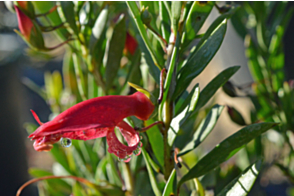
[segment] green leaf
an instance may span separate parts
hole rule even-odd
[[[168,40],[170,36],[170,20],[167,9],[166,10],[166,6],[165,6],[163,1],[159,1],[159,15],[161,23],[160,26],[163,38],[166,40]]]
[[[77,83],[79,92],[81,97],[82,97],[83,101],[86,100],[87,100],[87,98],[86,93],[87,95],[86,88],[86,83],[84,75],[82,69],[82,61],[81,57],[77,54],[76,53],[72,53],[72,55],[74,67]]]
[[[206,33],[204,37],[201,39],[205,39],[205,41],[203,41],[203,45],[201,45],[197,46],[197,50],[192,51],[190,55],[192,56],[188,59],[188,60],[183,66],[179,73],[180,75],[178,79],[175,95],[176,97],[180,95],[188,86],[193,79],[201,73],[211,60],[218,50],[223,40],[226,31],[227,23],[227,19],[223,19],[220,24],[219,22],[218,24],[213,23],[213,24]],[[216,27],[212,29],[213,28],[215,24]]]
[[[171,17],[172,29],[176,36],[176,32],[178,31],[178,23],[180,19],[181,15],[182,3],[181,1],[172,1],[171,6]]]
[[[195,91],[199,91],[197,92],[199,95],[200,91],[199,83],[197,83],[193,88],[189,94],[188,93],[188,92],[182,94],[182,95],[177,102],[175,107],[175,111],[176,115],[177,115],[185,109],[190,102],[192,98],[193,94],[194,96]]]
[[[155,195],[157,196],[161,196],[161,192],[158,186],[158,183],[157,182],[151,166],[150,163],[150,159],[151,159],[149,155],[146,151],[144,147],[142,147],[142,152],[146,165],[149,176],[149,177],[151,184],[153,190]]]
[[[194,1],[189,11],[186,21],[185,25],[186,37],[189,40],[191,40],[195,38],[198,32],[204,23],[206,19],[210,13],[214,5],[214,2],[210,1],[206,3],[202,3],[201,1]]]
[[[100,43],[103,38],[104,38],[103,33],[107,22],[108,14],[108,6],[106,6],[100,13],[96,20],[94,25],[92,29],[92,32],[89,44],[90,44],[90,49],[93,50],[93,48],[98,42],[99,39]],[[95,54],[98,55],[99,53]]]
[[[204,140],[209,134],[213,129],[215,125],[223,110],[224,106],[219,105],[215,105],[210,111],[207,116],[203,119],[197,129],[192,136],[189,137],[193,139],[188,143],[187,143],[178,155],[179,156],[181,156],[195,149],[200,144],[204,141]]]
[[[217,196],[233,196],[237,195],[240,196],[245,196],[248,194],[252,187],[261,169],[262,165],[262,160],[260,159],[251,165],[244,171],[243,171],[241,175],[240,175],[228,184]]]
[[[78,175],[83,176],[88,179],[90,180],[94,180],[94,173],[90,171],[90,167],[87,167],[87,162],[83,160],[82,155],[79,151],[79,149],[75,146],[80,146],[77,144],[81,141],[75,141],[76,144],[72,146],[70,150],[71,150],[72,157],[69,157],[69,163],[71,160],[72,168],[73,166],[75,170],[73,171]],[[68,156],[71,153],[67,153]]]
[[[175,195],[176,193],[177,187],[176,189],[177,181],[176,176],[177,178],[176,174],[176,170],[174,168],[173,171],[172,171],[168,180],[165,186],[164,191],[162,195],[163,196],[168,196]]]
[[[158,126],[154,126],[152,127],[146,131],[148,138],[149,141],[153,152],[161,167],[165,166],[164,165],[164,154],[163,150],[164,148],[163,139],[162,135],[157,127]],[[147,122],[147,126],[155,122],[152,120],[148,120]]]
[[[80,35],[79,34],[79,31],[77,26],[76,23],[76,16],[74,8],[74,3],[71,1],[60,1],[60,8],[62,9],[58,9],[60,16],[62,16],[67,23],[68,23],[70,27],[73,31],[76,36]]]
[[[120,67],[120,64],[123,53],[124,45],[125,47],[126,31],[126,23],[124,15],[121,15],[116,24],[113,30],[113,33],[111,38],[109,42],[109,45],[107,54],[107,58],[105,74],[106,84],[106,89],[109,90],[112,86],[113,81],[114,81],[117,76],[117,73]]]
[[[196,108],[194,113],[195,113],[209,101],[218,89],[226,83],[231,77],[234,74],[239,70],[240,66],[234,66],[229,68],[228,68],[223,71],[219,74],[201,91],[198,103],[197,102]]]
[[[202,176],[221,164],[223,162],[227,160],[231,157],[237,152],[245,145],[253,139],[269,129],[277,125],[277,123],[264,122],[266,123],[261,123],[253,124],[243,128],[234,134],[230,136],[223,141],[219,144],[211,151],[200,160],[196,165],[192,167],[186,175],[180,180],[179,185],[190,179]]]
[[[246,24],[247,21],[242,20],[243,18],[247,16],[248,18],[248,13],[246,11],[245,6],[241,6],[240,9],[238,9],[232,17],[231,20],[231,22],[234,28],[241,38],[244,39],[247,33]]]
[[[106,171],[108,171],[108,175],[111,175],[114,180],[115,184],[119,186],[123,185],[122,184],[122,183],[119,176],[118,171],[118,169],[113,159],[113,155],[109,153],[107,153],[108,161],[109,165],[110,163],[110,169]]]
[[[107,180],[107,173],[106,168],[108,161],[107,162],[107,157],[104,157],[104,159],[103,157],[97,166],[96,172],[95,175],[95,179],[98,183],[101,180]]]
[[[82,155],[87,167],[91,169],[89,170],[94,173],[95,173],[96,167],[99,161],[99,157],[97,156],[97,152],[95,152],[92,150],[92,146],[88,143],[84,141],[80,140],[78,142],[81,152],[81,156]]]
[[[65,85],[65,90],[70,92],[71,94],[75,95],[78,102],[82,100],[81,99],[79,96],[78,86],[76,77],[75,73],[74,64],[72,56],[72,53],[69,49],[64,55],[62,68],[64,87]]]
[[[246,56],[248,59],[248,63],[249,69],[254,80],[257,81],[263,81],[264,77],[264,73],[263,70],[258,61],[258,54],[259,54],[257,49],[252,39],[248,34],[245,38],[245,42],[246,52]]]
[[[140,46],[141,48],[143,44],[144,45],[146,49],[145,53],[149,55],[147,56],[150,56],[153,62],[151,63],[156,66],[161,70],[162,65],[161,64],[158,60],[157,54],[154,52],[152,47],[151,42],[148,38],[148,37],[145,26],[144,25],[141,18],[141,13],[136,3],[136,2],[129,1],[125,1],[128,6],[131,13],[131,15],[134,21],[141,36],[140,37],[142,41],[142,42]],[[138,37],[137,40],[139,40]]]
[[[46,14],[46,18],[40,18],[40,20],[44,26],[57,26],[62,24],[62,21],[57,11],[58,10],[56,10],[51,13],[47,15]],[[36,14],[41,14],[46,13],[55,6],[56,6],[56,2],[50,1],[32,1],[32,5],[33,4],[36,11]],[[60,39],[64,41],[68,38],[70,34],[67,30],[66,28],[59,28],[54,31]]]
[[[148,51],[147,47],[145,46],[144,42],[140,36],[136,36],[136,37],[138,41],[139,46],[142,52],[142,60],[144,61],[140,63],[145,64],[148,66],[149,71],[148,71],[151,75],[156,83],[159,84],[160,76],[160,71],[158,67],[157,67],[152,59],[152,58],[149,52]]]
[[[168,142],[171,147],[174,142],[174,141],[176,138],[177,134],[181,128],[181,127],[186,121],[189,117],[194,111],[198,101],[199,95],[199,87],[197,88],[196,86],[196,88],[190,100],[190,104],[186,106],[186,107],[182,112],[172,119],[172,121],[170,125],[170,129],[168,131]],[[195,85],[197,86],[199,85]]]
[[[235,9],[234,9],[229,12],[218,17],[209,28],[205,34],[197,45],[196,49],[193,48],[187,60],[184,64],[178,75],[178,79],[176,89],[174,94],[174,98],[178,97],[189,85],[192,80],[202,72],[211,60],[218,50],[222,42],[226,32],[227,24],[227,19],[231,16]]]
[[[54,147],[50,150],[52,151],[50,151],[53,156],[58,163],[62,165],[63,168],[67,171],[72,174],[71,170],[70,170],[68,162],[65,155],[64,151],[59,148],[61,147],[57,144],[54,144]]]
[[[85,191],[79,182],[75,182],[73,185],[72,190],[74,191],[72,191],[74,196],[82,196],[86,195],[86,192]]]

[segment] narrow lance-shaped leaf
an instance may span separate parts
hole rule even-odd
[[[99,40],[101,42],[100,40],[104,38],[102,35],[105,28],[107,22],[108,12],[108,6],[106,6],[100,13],[98,17],[95,22],[94,27],[92,29],[92,33],[91,35],[89,44],[90,50],[93,50],[93,46],[94,48],[98,41]],[[98,55],[97,53],[96,55]]]
[[[78,36],[79,32],[78,28],[76,24],[75,12],[74,7],[74,3],[70,1],[60,1],[60,6],[58,10],[59,11],[59,15],[63,17],[66,22],[68,23],[69,27],[73,30],[74,34]]]
[[[164,39],[167,40],[169,39],[170,33],[170,19],[168,13],[164,4],[163,1],[159,1],[159,15],[161,23],[161,31]]]
[[[219,21],[213,23],[210,28],[206,33],[207,36],[206,36],[201,39],[205,40],[202,45],[198,45],[196,52],[195,50],[191,52],[190,56],[191,56],[183,66],[179,73],[180,75],[179,76],[175,93],[175,97],[179,96],[188,86],[193,79],[201,73],[216,53],[218,50],[223,40],[226,31],[227,23],[227,19],[223,19],[220,23]]]
[[[199,83],[197,83],[189,93],[189,95],[187,91],[185,91],[187,92],[182,94],[182,95],[176,103],[175,109],[175,113],[178,114],[184,110],[189,103],[190,105],[190,101],[192,97],[193,96],[195,91],[199,91],[200,94],[200,90]]]
[[[228,68],[220,73],[201,91],[200,95],[199,100],[196,106],[195,112],[199,111],[200,108],[203,107],[216,92],[219,88],[225,84],[231,77],[234,74],[239,70],[240,66],[235,66]]]
[[[160,71],[152,59],[152,58],[145,45],[144,42],[140,36],[136,36],[139,45],[142,53],[142,59],[140,59],[144,62],[141,62],[141,68],[142,70],[142,64],[146,64],[149,70],[148,72],[149,72],[157,84],[159,84],[160,72]],[[144,76],[144,71],[140,70],[142,71],[143,75]],[[147,84],[148,83],[142,82],[145,84]],[[144,78],[143,76],[143,80]]]
[[[277,125],[277,123],[264,122],[266,123],[261,123],[253,124],[243,128],[234,134],[227,138],[219,144],[211,151],[199,161],[196,165],[192,167],[186,175],[185,174],[178,184],[180,185],[186,181],[196,177],[199,177],[205,174],[221,164],[223,162],[227,160],[240,150],[246,144],[256,137],[260,135],[269,129]]]
[[[204,3],[200,1],[194,1],[189,11],[186,21],[185,26],[186,33],[186,37],[189,41],[190,40],[194,39],[198,32],[202,26],[204,22],[210,13],[214,5],[214,2],[210,1],[206,3]]]
[[[214,21],[197,45],[197,47],[192,49],[188,58],[186,62],[184,62],[183,66],[178,75],[178,80],[177,85],[174,96],[175,98],[179,96],[188,86],[193,79],[201,73],[211,60],[218,50],[222,42],[226,32],[227,23],[227,19],[234,13],[235,9],[232,9],[227,13],[220,16]]]
[[[112,176],[114,180],[115,184],[120,186],[122,185],[118,172],[118,168],[117,168],[113,159],[113,158],[112,154],[108,153],[107,152],[108,162],[110,165],[110,171],[108,171],[111,176],[112,174]]]
[[[241,175],[240,175],[228,184],[217,196],[234,196],[236,195],[241,196],[245,196],[248,194],[252,187],[261,169],[262,165],[262,161],[260,158],[259,160],[254,163],[255,164],[250,165],[247,169],[243,171]]]
[[[98,164],[96,169],[95,178],[96,181],[99,182],[99,180],[107,180],[106,175],[107,177],[106,168],[108,162],[107,158],[109,157],[103,157]]]
[[[168,196],[175,195],[176,191],[177,180],[176,179],[177,175],[176,177],[176,171],[174,168],[173,171],[172,171],[168,180],[165,186],[164,191],[162,195],[163,196]]]
[[[204,140],[209,134],[213,129],[215,125],[223,110],[224,106],[219,105],[215,105],[210,111],[206,117],[202,120],[196,131],[195,131],[193,135],[193,139],[188,143],[185,146],[181,151],[178,156],[181,156],[193,150],[200,144],[204,141]]]
[[[109,40],[109,45],[107,54],[106,71],[105,69],[106,85],[106,89],[108,90],[110,89],[119,69],[120,65],[121,58],[122,56],[125,43],[126,35],[126,28],[125,19],[124,15],[121,15],[116,24],[113,30],[113,32],[110,42]]]
[[[146,131],[151,147],[153,152],[160,165],[163,167],[164,163],[164,154],[163,150],[164,148],[163,139],[162,135],[159,130],[156,126],[153,127]],[[151,120],[148,120],[147,123],[147,125],[149,125],[153,123],[155,121]]]
[[[80,94],[83,100],[85,100],[87,99],[86,94],[86,87],[84,75],[81,67],[82,66],[81,61],[81,60],[78,55],[79,54],[73,53],[72,55],[73,61],[76,77],[78,88]]]
[[[196,88],[191,98],[190,103],[182,112],[172,119],[171,125],[169,130],[168,131],[168,142],[171,147],[173,144],[178,132],[181,128],[181,127],[193,112],[194,111],[198,101],[200,90],[199,92],[199,87],[196,87]]]
[[[178,30],[178,23],[180,19],[181,14],[182,2],[180,1],[172,1],[171,6],[171,15],[172,19],[171,17],[172,29],[175,34],[176,34]]]
[[[155,176],[152,170],[152,168],[149,162],[150,162],[150,158],[148,154],[144,148],[143,146],[142,148],[142,152],[146,165],[148,171],[149,177],[151,184],[153,190],[155,195],[158,196],[162,195],[161,194],[160,190],[157,183]]]
[[[147,33],[144,25],[141,18],[141,13],[136,3],[137,2],[127,1],[126,3],[128,6],[133,18],[136,25],[141,36],[141,38],[146,48],[148,53],[151,57],[154,65],[161,69],[161,67],[163,67],[158,60],[158,58],[156,54],[155,54],[151,45],[151,43],[148,39]]]

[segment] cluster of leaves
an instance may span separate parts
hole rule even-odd
[[[266,157],[266,161],[270,163],[269,165],[277,165],[288,178],[292,182],[294,182],[293,147],[290,141],[293,136],[294,105],[293,100],[294,91],[293,80],[285,81],[283,42],[283,37],[289,21],[293,13],[293,8],[288,9],[288,2],[244,2],[241,8],[236,12],[235,17],[232,18],[232,22],[239,35],[244,39],[246,48],[246,53],[248,60],[248,65],[254,81],[250,86],[240,87],[232,85],[232,83],[227,83],[224,90],[229,95],[233,97],[238,97],[237,88],[242,91],[251,86],[254,94],[247,94],[254,105],[254,109],[251,113],[251,122],[263,121],[270,122],[277,122],[281,124],[274,128],[274,132],[268,132],[263,138],[261,137],[255,140],[256,145],[251,150],[247,149],[249,159],[253,156],[252,151]],[[233,121],[241,125],[246,125],[242,116],[235,108],[231,108],[229,112]],[[267,152],[274,148],[278,153],[273,159],[273,155],[266,156]]]
[[[45,88],[41,89],[29,81],[29,86],[43,97],[52,108],[52,117],[79,102],[95,97],[107,95],[124,95],[132,92],[126,82],[131,82],[136,89],[154,96],[162,95],[157,107],[158,112],[149,120],[144,122],[132,117],[125,120],[137,127],[147,126],[156,121],[163,121],[164,126],[153,127],[142,135],[143,139],[142,156],[133,157],[130,163],[117,162],[112,155],[108,153],[105,140],[100,138],[90,142],[74,141],[72,147],[66,149],[56,144],[51,152],[56,161],[52,173],[41,169],[30,168],[30,174],[35,177],[52,175],[75,176],[88,180],[84,186],[78,182],[66,179],[49,179],[39,186],[40,195],[60,195],[73,193],[75,195],[164,195],[180,194],[187,195],[193,193],[205,195],[203,180],[213,169],[217,168],[253,139],[277,124],[269,122],[253,124],[243,128],[224,140],[200,159],[192,151],[196,149],[212,131],[224,107],[218,104],[207,108],[207,112],[199,118],[202,109],[220,87],[222,87],[240,67],[236,66],[225,69],[214,78],[202,91],[197,83],[191,91],[187,90],[191,83],[206,67],[220,47],[226,32],[227,22],[236,10],[237,6],[219,7],[213,2],[138,2],[114,2],[30,2],[31,7],[38,17],[37,24],[52,30],[61,41],[66,44],[62,77],[59,72],[45,73]],[[220,195],[231,194],[246,195],[253,184],[261,167],[261,160],[256,158],[251,165],[225,187],[219,190]],[[203,35],[198,33],[215,5],[220,13]],[[139,47],[132,51],[129,46],[128,36],[135,37]],[[27,131],[32,132],[37,127],[27,123]],[[187,182],[193,179],[193,183]]]

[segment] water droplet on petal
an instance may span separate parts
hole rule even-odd
[[[72,143],[71,139],[67,138],[61,138],[60,142],[61,144],[61,146],[65,147],[69,147],[73,144]]]
[[[122,161],[127,162],[131,159],[131,155],[127,155],[126,157],[122,158],[118,158],[118,161]]]
[[[136,157],[137,156],[141,154],[141,148],[139,146],[137,149],[133,151],[133,153]]]

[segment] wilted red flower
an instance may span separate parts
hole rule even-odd
[[[134,55],[135,52],[137,48],[138,44],[135,38],[133,37],[127,32],[126,36],[125,49],[124,47],[125,52],[129,52],[130,54]]]
[[[37,115],[32,111],[33,114],[36,120],[41,126],[33,133],[28,137],[35,141],[34,146],[35,150],[40,151],[49,151],[53,148],[53,144],[57,142],[62,138],[65,138],[81,140],[88,140],[106,136],[107,142],[109,146],[108,152],[114,154],[122,159],[127,157],[133,153],[138,147],[140,140],[139,135],[131,126],[126,123],[123,119],[129,116],[135,116],[142,120],[147,120],[154,110],[154,106],[150,100],[141,92],[137,92],[132,95],[126,96],[122,96],[114,95],[95,98],[79,103],[60,114],[51,121],[46,123],[41,123]],[[119,141],[114,131],[117,126],[128,144],[128,146],[126,146]],[[130,161],[128,159],[124,161]]]
[[[18,20],[18,23],[20,31],[24,37],[28,40],[30,40],[30,38],[32,30],[34,30],[34,25],[31,19],[26,15],[16,6],[14,6],[15,8]],[[24,4],[23,6],[25,6]]]

